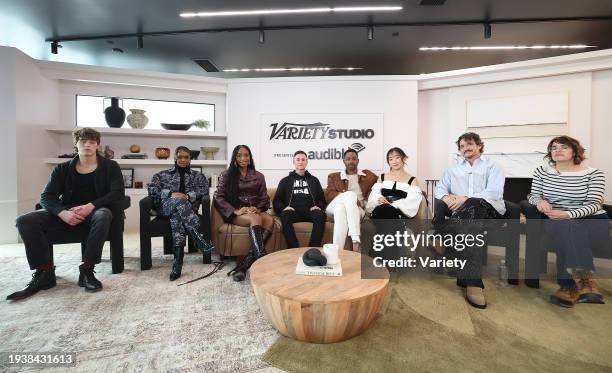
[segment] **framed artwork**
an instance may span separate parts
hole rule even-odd
[[[123,177],[124,187],[125,188],[133,188],[134,186],[134,169],[132,168],[122,168],[121,171]]]

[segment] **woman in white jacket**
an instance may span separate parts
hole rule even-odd
[[[389,172],[382,174],[377,182],[372,188],[366,207],[366,212],[370,215],[372,219],[406,219],[413,218],[418,212],[423,196],[417,179],[405,170],[405,164],[407,157],[404,151],[397,147],[393,147],[387,153],[387,161],[390,168]]]

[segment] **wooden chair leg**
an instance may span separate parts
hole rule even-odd
[[[167,236],[163,236],[163,251],[164,255],[169,255],[173,254],[172,247],[172,239],[171,235],[165,235]]]
[[[152,265],[151,241],[151,237],[141,232],[140,241],[140,258],[141,270],[147,270],[151,269]]]

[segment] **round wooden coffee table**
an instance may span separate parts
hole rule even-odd
[[[384,268],[373,268],[377,273],[376,279],[361,279],[361,254],[341,249],[340,255],[343,275],[338,277],[296,275],[295,270],[298,258],[309,248],[297,248],[275,252],[258,259],[250,268],[250,281],[259,304],[266,317],[281,334],[302,341],[318,343],[330,343],[342,341],[358,335],[367,329],[381,307],[389,280],[389,272]],[[366,260],[367,265],[373,267],[370,260]]]

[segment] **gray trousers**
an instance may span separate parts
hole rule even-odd
[[[112,219],[112,214],[110,209],[104,207],[96,209],[81,223],[74,227],[67,224],[58,217],[43,209],[28,213],[18,217],[16,221],[16,226],[23,241],[25,246],[27,259],[31,269],[33,270],[40,266],[53,261],[52,254],[50,249],[51,245],[47,238],[47,233],[55,231],[68,231],[77,229],[81,229],[82,225],[88,226],[89,230],[82,259],[86,262],[94,264],[100,263],[104,243],[108,235]]]

